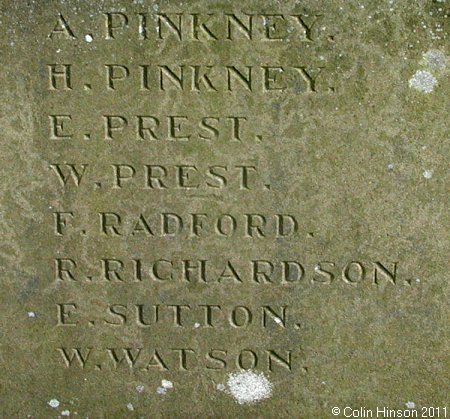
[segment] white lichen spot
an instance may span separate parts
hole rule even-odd
[[[410,409],[414,409],[416,406],[414,402],[409,401],[405,403],[407,408]]]
[[[441,51],[435,50],[431,50],[423,54],[423,58],[425,65],[433,69],[437,69],[440,70],[445,69],[447,63],[447,59],[445,55]]]
[[[174,387],[172,382],[168,380],[163,379],[161,382],[161,387],[165,388],[166,389],[173,389],[173,387]]]
[[[417,277],[415,281],[418,283],[419,283],[422,281],[418,278]]]
[[[156,393],[160,395],[165,395],[167,393],[167,389],[163,387],[159,387],[156,389]]]
[[[85,41],[89,43],[93,42],[93,36],[90,34],[86,34],[85,37]]]
[[[195,325],[193,327],[197,329],[198,327],[199,329],[201,325],[199,325],[201,324],[197,322],[193,324]]]
[[[55,408],[59,407],[60,403],[57,399],[51,399],[48,403],[50,407]]]
[[[160,386],[156,389],[156,393],[162,395],[168,394],[167,393],[167,391],[173,389],[174,387],[173,382],[169,381],[170,380],[163,379],[161,382],[161,386]]]
[[[423,177],[427,179],[428,179],[432,178],[433,174],[434,173],[430,170],[425,170],[423,173]]]
[[[31,311],[27,313],[28,318],[33,319],[35,319],[37,317],[35,312]]]
[[[393,170],[394,168],[394,164],[391,163],[387,165],[387,169],[389,170]]]
[[[436,79],[429,71],[418,70],[409,81],[409,86],[415,89],[424,93],[431,93],[437,83]]]
[[[226,387],[225,386],[225,385],[220,383],[216,385],[216,389],[220,391],[224,391]]]
[[[227,386],[229,392],[239,404],[251,404],[270,397],[272,392],[272,383],[265,377],[263,373],[258,373],[251,371],[245,371],[237,373],[230,373],[228,377]]]
[[[68,410],[64,410],[61,412],[61,416],[70,416],[70,411]]]
[[[127,409],[130,411],[134,411],[134,407],[132,403],[128,403],[127,405]]]
[[[145,387],[142,385],[138,385],[137,387],[136,385],[136,390],[138,393],[142,393],[144,391]]]

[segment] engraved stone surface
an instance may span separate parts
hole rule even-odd
[[[448,0],[225,1],[75,0],[0,0],[1,104],[1,168],[0,221],[1,241],[0,418],[242,418],[449,417],[449,137]]]

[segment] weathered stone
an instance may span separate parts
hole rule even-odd
[[[1,155],[2,187],[0,211],[1,246],[0,417],[167,418],[274,418],[397,417],[448,417],[448,355],[449,153],[448,4],[444,1],[260,1],[157,1],[1,0]]]

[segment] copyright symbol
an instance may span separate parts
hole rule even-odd
[[[340,409],[337,407],[333,407],[332,409],[332,413],[334,416],[338,416],[340,413]]]

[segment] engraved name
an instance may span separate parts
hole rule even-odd
[[[162,92],[169,91],[205,93],[245,92],[258,92],[265,93],[272,92],[303,93],[334,92],[334,87],[325,85],[321,81],[325,66],[315,66],[299,63],[291,66],[278,64],[258,65],[231,64],[227,65],[191,64],[170,64],[164,63],[153,65],[143,63],[138,65],[126,63],[107,63],[102,67],[103,77],[98,84],[102,90],[111,91],[127,91],[133,89],[141,93],[158,91]],[[49,90],[56,91],[72,90],[76,87],[86,89],[86,84],[81,83],[81,78],[84,73],[83,69],[75,69],[74,65],[66,63],[48,64],[49,80]],[[89,89],[94,88],[89,83]]]
[[[256,189],[270,189],[270,184],[262,180],[258,168],[253,165],[218,165],[205,166],[198,164],[144,164],[140,165],[132,164],[111,164],[108,171],[109,181],[98,182],[95,170],[95,166],[85,163],[74,164],[70,163],[53,163],[49,166],[60,184],[64,189],[72,187],[77,188],[86,184],[96,189],[105,188],[116,190],[132,187],[142,190],[219,190],[231,189],[248,191]]]
[[[285,260],[261,259],[247,260],[229,259],[213,261],[206,258],[198,259],[173,259],[163,258],[152,260],[145,260],[137,258],[103,258],[94,262],[89,271],[80,261],[73,258],[66,257],[54,259],[55,281],[81,282],[120,283],[168,283],[172,282],[214,284],[239,284],[243,283],[260,284],[293,284],[304,285],[313,284],[320,285],[341,284],[353,286],[362,284],[383,285],[397,285],[409,281],[405,275],[399,275],[399,262],[383,261],[364,261],[352,260],[347,262],[327,261],[319,261],[315,263],[307,263],[293,259]]]
[[[113,212],[98,212],[95,218],[97,224],[95,230],[100,236],[107,237],[209,237],[213,236],[228,238],[237,237],[250,238],[284,238],[297,236],[299,224],[294,215],[284,214],[272,214],[252,213],[236,214],[224,213],[220,214],[194,213],[183,213],[165,212],[150,214],[137,214],[131,215],[127,213]],[[54,231],[56,236],[63,236],[71,233],[86,234],[86,226],[75,225],[77,216],[73,210],[64,212],[54,212]]]
[[[82,326],[111,327],[115,328],[134,325],[140,327],[147,328],[161,325],[179,328],[218,328],[223,330],[224,327],[237,329],[242,328],[275,328],[284,329],[288,328],[299,329],[301,324],[291,313],[292,309],[287,304],[267,305],[256,307],[240,304],[232,306],[217,303],[201,304],[196,304],[128,303],[113,303],[104,305],[104,315],[97,314],[95,321],[91,319],[93,315],[92,307],[71,302],[57,304],[57,325],[67,327]]]
[[[291,14],[271,13],[197,13],[175,12],[169,13],[144,11],[137,13],[127,13],[115,11],[101,14],[103,29],[98,35],[108,40],[134,36],[141,41],[155,41],[169,39],[180,42],[189,41],[271,41],[284,41],[292,39],[296,39],[309,42],[315,40],[317,32],[317,24],[324,16],[318,12]],[[51,40],[62,39],[75,40],[84,35],[70,20],[68,15],[59,13],[53,28],[48,35]]]
[[[60,347],[56,349],[65,368],[75,368],[113,371],[127,369],[145,372],[172,371],[186,371],[202,369],[211,370],[245,370],[258,368],[259,370],[272,371],[279,369],[286,372],[294,370],[294,361],[299,361],[300,355],[300,349],[277,349],[255,348],[229,349],[225,347],[214,347],[206,350],[202,350],[191,347],[177,347],[173,344],[165,347],[154,348],[150,347],[108,347],[104,348],[84,347]]]
[[[200,140],[209,142],[216,141],[227,141],[236,143],[253,140],[262,141],[262,135],[252,135],[249,128],[249,118],[245,116],[238,116],[228,115],[223,117],[213,116],[195,117],[186,115],[136,115],[132,116],[115,114],[113,115],[101,115],[95,127],[103,127],[97,138],[103,141],[124,140],[133,140],[140,143],[160,141],[177,142],[186,142],[192,140]],[[77,133],[77,126],[84,120],[70,114],[49,115],[49,139],[58,141],[79,139],[86,140],[93,140],[97,139],[90,133]]]

